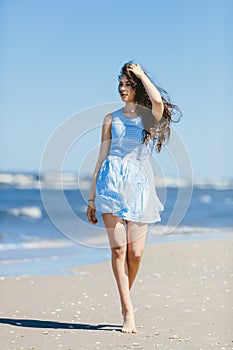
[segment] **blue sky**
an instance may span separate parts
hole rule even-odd
[[[81,110],[99,104],[120,101],[117,90],[117,76],[122,65],[131,59],[141,64],[148,72],[153,80],[168,91],[173,101],[179,105],[183,113],[182,121],[174,127],[183,139],[190,155],[195,177],[233,177],[232,146],[233,115],[231,106],[233,87],[232,55],[233,49],[232,37],[233,33],[232,15],[233,4],[231,0],[211,0],[123,1],[33,0],[1,0],[0,4],[1,28],[0,32],[1,58],[0,72],[1,76],[0,106],[1,120],[1,136],[0,140],[1,158],[0,170],[5,171],[38,171],[43,150],[50,136],[59,125],[72,115]],[[71,161],[66,170],[74,170]]]

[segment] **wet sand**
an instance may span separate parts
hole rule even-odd
[[[75,274],[57,276],[0,278],[0,312],[1,350],[26,349],[42,350],[111,349],[162,349],[166,350],[179,349],[189,350],[233,349],[233,239],[223,239],[201,240],[152,244],[147,244],[139,273],[132,291],[138,334],[121,334],[122,318],[117,290],[110,262],[75,268]]]

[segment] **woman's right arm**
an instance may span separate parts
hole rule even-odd
[[[96,216],[96,210],[94,202],[95,198],[95,192],[96,184],[98,173],[104,161],[108,155],[109,153],[111,142],[111,132],[112,116],[113,115],[109,114],[105,116],[102,128],[101,144],[100,149],[98,160],[95,167],[93,176],[92,180],[92,184],[89,198],[87,211],[86,214],[90,223],[96,224],[98,222]]]

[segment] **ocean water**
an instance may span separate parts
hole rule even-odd
[[[46,174],[39,179],[38,174],[19,173],[0,173],[0,276],[15,276],[78,273],[73,270],[74,267],[109,260],[111,255],[101,217],[96,230],[87,222],[85,214],[86,206],[90,185],[90,178],[86,178],[78,183],[76,174],[64,174],[62,178],[63,195],[69,208],[69,212],[59,204],[61,196],[59,175],[53,174]],[[233,180],[207,179],[195,181],[192,185],[192,191],[189,204],[185,195],[186,184],[170,178],[166,180],[166,187],[158,186],[157,191],[165,206],[165,210],[161,215],[161,222],[151,226],[147,238],[147,243],[189,239],[209,239],[233,236]],[[177,227],[173,227],[168,230],[168,224],[179,193],[183,187],[183,194],[178,205],[177,211],[182,210],[185,214]],[[44,192],[44,198],[52,198],[48,213],[45,203],[41,200]],[[186,200],[186,208],[179,209]],[[74,213],[74,218],[69,213]]]

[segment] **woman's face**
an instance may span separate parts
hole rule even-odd
[[[122,101],[129,103],[134,103],[135,94],[135,90],[133,90],[133,89],[130,82],[124,74],[120,79],[118,88]]]

